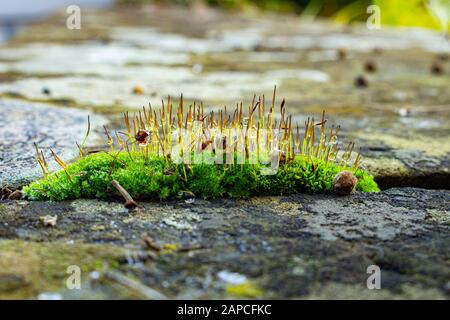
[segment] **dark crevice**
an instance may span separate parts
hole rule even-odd
[[[381,190],[385,190],[390,188],[399,187],[413,187],[427,189],[441,189],[450,190],[450,173],[445,173],[437,173],[405,177],[392,176],[388,176],[376,177],[375,180],[379,186]]]

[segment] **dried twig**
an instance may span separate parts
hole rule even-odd
[[[22,200],[24,196],[24,195],[23,191],[19,190],[16,190],[10,194],[9,195],[7,199],[10,200]]]
[[[124,198],[126,202],[125,201],[124,207],[131,210],[137,207],[137,204],[126,190],[120,185],[118,181],[114,180],[112,180],[112,184]]]
[[[146,234],[145,233],[142,237],[143,242],[145,243],[146,247],[154,251],[156,251],[158,252],[162,250],[162,247],[155,242],[153,238]]]

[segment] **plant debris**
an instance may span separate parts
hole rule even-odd
[[[23,192],[20,190],[15,190],[15,191],[11,193],[8,197],[8,200],[22,200],[24,197],[24,192]]]
[[[57,216],[45,215],[46,216],[41,216],[39,219],[43,226],[48,227],[55,227],[57,223]]]
[[[371,73],[375,73],[377,70],[377,65],[375,61],[373,60],[369,60],[365,62],[364,66],[364,70],[367,72]]]
[[[443,64],[437,61],[434,61],[430,68],[431,73],[435,75],[441,75],[445,72],[445,68],[444,68]]]
[[[146,234],[145,233],[142,237],[142,240],[147,248],[152,250],[158,252],[162,250],[162,246],[156,243],[152,237]]]
[[[11,190],[6,186],[4,186],[1,190],[1,200],[6,199],[10,196],[13,191]]]
[[[124,198],[126,202],[125,201],[124,207],[131,210],[137,207],[137,204],[130,195],[116,180],[112,180],[112,184]]]

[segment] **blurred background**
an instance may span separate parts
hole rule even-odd
[[[185,6],[191,6],[206,5],[223,8],[229,10],[238,10],[245,11],[258,9],[267,11],[295,13],[305,18],[327,17],[339,23],[347,23],[366,20],[367,16],[366,8],[372,4],[379,6],[383,13],[380,20],[384,25],[403,26],[415,26],[449,31],[448,20],[450,9],[450,2],[445,0],[413,0],[409,1],[397,0],[384,1],[380,0],[276,0],[76,0],[19,0],[15,1],[5,0],[0,3],[0,22],[3,29],[1,39],[11,35],[14,28],[26,22],[46,15],[54,11],[73,4],[83,7],[98,8],[117,5],[122,6],[152,4],[173,4]]]

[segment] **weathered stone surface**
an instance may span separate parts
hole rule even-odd
[[[87,113],[79,110],[67,109],[41,104],[5,99],[0,99],[0,186],[19,187],[43,175],[35,159],[36,152],[33,143],[37,143],[40,148],[45,152],[50,169],[54,170],[59,169],[51,157],[49,148],[51,148],[65,160],[70,160],[78,155],[76,142],[81,143],[86,133],[87,127]],[[95,125],[102,121],[102,116],[95,116],[92,125],[92,141],[98,138],[98,134],[94,131]]]
[[[0,238],[34,242],[57,243],[101,243],[115,245],[118,252],[129,252],[116,258],[115,272],[135,276],[143,287],[130,289],[136,298],[149,287],[171,298],[222,298],[236,293],[235,286],[242,289],[242,297],[258,292],[261,298],[448,298],[445,287],[450,275],[450,224],[449,192],[407,188],[389,190],[376,194],[356,194],[345,197],[330,195],[298,195],[287,197],[263,197],[239,201],[233,200],[204,201],[196,199],[192,204],[181,201],[162,203],[141,203],[137,211],[127,212],[121,203],[92,200],[80,200],[58,203],[44,202],[8,201],[0,204]],[[86,274],[84,291],[75,293],[57,290],[64,297],[96,297],[109,298],[126,295],[117,288],[117,279],[104,278],[101,286],[91,287]],[[382,290],[375,292],[366,289],[366,268],[374,263],[382,269]],[[45,213],[58,216],[58,225],[53,228],[45,228],[39,222],[39,216]],[[156,252],[146,247],[141,239],[143,233],[151,236],[162,251]]]

